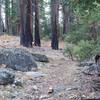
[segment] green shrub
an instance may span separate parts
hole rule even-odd
[[[77,44],[79,41],[83,40],[87,40],[88,38],[88,36],[87,35],[83,33],[77,32],[73,33],[75,32],[70,33],[66,38],[65,41],[73,44]]]
[[[65,51],[69,56],[73,57],[73,56],[79,60],[85,60],[87,58],[91,58],[91,57],[94,53],[96,50],[95,51],[94,41],[90,41],[86,40],[88,41],[81,40],[77,45],[69,44],[67,43],[65,50]],[[99,49],[100,49],[100,48],[99,47]]]
[[[94,50],[94,46],[92,42],[88,41],[81,40],[78,44],[78,45],[74,47],[74,51],[73,51],[75,56],[76,56],[81,60],[85,60],[83,59],[90,58],[93,54]]]
[[[93,8],[94,9],[89,9],[87,10],[81,9],[81,6],[79,6],[75,7],[78,9],[74,9],[75,11],[74,10],[75,15],[75,19],[71,25],[70,23],[70,29],[69,33],[66,38],[66,47],[65,52],[69,53],[68,49],[69,50],[72,52],[70,53],[74,55],[73,56],[77,57],[79,60],[83,60],[89,58],[90,58],[98,52],[100,52],[100,10],[99,3],[94,4],[96,5],[95,9]],[[73,45],[75,46],[70,47],[68,44],[68,43]],[[93,33],[95,36],[97,37],[93,37]],[[78,8],[76,7],[80,7]]]
[[[64,54],[73,60],[73,59],[74,53],[73,55],[74,48],[74,44],[72,44],[66,43],[65,50],[64,49]]]

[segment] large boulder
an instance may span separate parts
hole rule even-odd
[[[37,67],[37,63],[36,65],[33,55],[32,57],[32,54],[25,50],[20,48],[2,48],[4,49],[0,49],[0,64],[4,64],[7,66],[5,67],[11,68],[15,70],[22,71],[31,71],[33,69],[34,70],[35,69],[36,71]]]
[[[5,85],[12,84],[14,82],[15,76],[14,74],[6,69],[2,69],[1,67],[0,72],[0,85]]]

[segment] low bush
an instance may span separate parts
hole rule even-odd
[[[73,57],[73,56],[79,60],[85,60],[86,58],[90,58],[94,53],[94,49],[95,47],[93,42],[81,40],[77,45],[71,44],[67,44],[65,50],[65,51],[69,57],[70,56]]]

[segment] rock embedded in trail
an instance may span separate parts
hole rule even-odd
[[[28,76],[35,78],[43,77],[47,76],[47,75],[41,72],[26,72],[25,75]]]
[[[23,87],[22,82],[19,80],[15,80],[14,83],[15,86],[18,86]]]
[[[41,62],[49,62],[48,58],[47,57],[47,56],[39,54],[33,54],[32,52],[32,56],[33,55],[35,60]]]
[[[100,78],[98,79],[96,79],[92,81],[92,84],[95,91],[99,91],[100,93]]]
[[[91,93],[90,92],[89,96],[85,97],[82,97],[82,100],[100,100],[100,96],[96,94],[95,93],[95,92]]]
[[[100,76],[100,65],[98,65],[94,63],[94,64],[84,66],[82,72],[87,75],[96,75]]]
[[[87,75],[91,75],[96,74],[96,69],[97,65],[95,63],[94,65],[88,66],[84,66],[83,70],[82,71],[83,73]]]
[[[48,94],[52,94],[54,91],[53,87],[49,87],[48,92]]]
[[[79,66],[83,66],[82,67],[86,66],[90,66],[94,64],[94,62],[90,60],[90,61],[85,60],[85,61],[80,62]]]
[[[35,70],[37,69],[37,64],[36,64],[33,56],[32,55],[32,54],[25,50],[20,48],[2,48],[4,49],[0,49],[0,64],[4,64],[7,66],[5,67],[11,68],[15,70],[26,72],[24,71],[31,71],[32,69]]]
[[[15,75],[11,72],[6,69],[0,68],[0,85],[4,85],[13,84],[13,83],[15,79]]]

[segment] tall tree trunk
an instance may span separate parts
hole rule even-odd
[[[26,14],[26,21],[25,25],[26,23],[25,27],[26,39],[26,46],[32,46],[33,38],[33,34],[32,36],[33,32],[33,25],[32,24],[33,20],[32,16],[33,18],[32,5],[32,0],[27,0],[27,4],[26,11],[27,9]]]
[[[32,45],[33,40],[32,31],[32,0],[20,0],[20,44],[27,47],[31,47]]]
[[[7,33],[11,33],[11,19],[10,16],[11,18],[10,13],[11,15],[10,6],[10,0],[5,0],[5,19],[6,31]]]
[[[67,5],[65,5],[67,4],[63,5],[63,35],[68,33],[69,29],[69,26],[68,28],[69,24],[68,20],[69,16],[69,10]]]
[[[18,18],[19,16],[18,9],[19,11],[18,6],[19,8],[18,3],[19,3],[18,0],[11,0],[11,7],[12,5],[11,10],[12,8],[11,12],[12,10],[11,16],[12,22],[11,20],[12,32],[13,35],[17,35],[18,33],[17,29],[18,27]]]
[[[5,32],[5,28],[4,23],[2,17],[2,6],[3,2],[4,1],[0,0],[0,34],[4,34],[2,33]]]
[[[34,45],[37,46],[41,46],[40,37],[40,28],[39,15],[39,0],[35,0],[35,38]]]
[[[16,27],[17,35],[20,35],[20,0],[16,0],[17,5],[16,12],[18,19],[17,18],[17,23]]]
[[[20,0],[20,44],[23,45],[24,45],[25,41],[24,37],[25,39],[25,17],[24,19],[25,15],[25,0]]]
[[[0,0],[0,35],[2,31],[2,21],[1,10],[2,1]]]
[[[51,45],[52,49],[58,50],[57,49],[59,48],[58,44],[59,46],[58,41],[59,38],[58,35],[59,29],[58,31],[59,25],[59,0],[51,0],[51,24],[52,34],[52,38],[51,36],[52,40]]]

